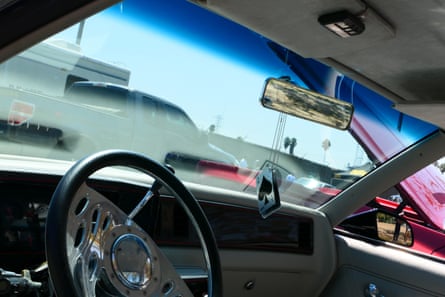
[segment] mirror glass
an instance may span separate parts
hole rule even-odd
[[[339,129],[344,130],[348,128],[352,118],[353,111],[353,107],[350,103],[330,97],[299,87],[289,80],[270,78],[266,80],[263,94],[260,99],[262,105],[267,108],[305,119]]]
[[[400,219],[393,215],[384,213],[379,211],[376,216],[377,230],[379,239],[389,242],[399,244],[405,246],[411,246],[413,243],[413,238],[411,226],[405,221]]]

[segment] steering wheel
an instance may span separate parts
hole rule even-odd
[[[110,150],[94,154],[78,161],[69,169],[60,181],[53,195],[49,206],[46,224],[46,254],[50,277],[57,297],[92,297],[97,295],[142,297],[157,296],[193,296],[187,285],[171,262],[146,232],[134,222],[133,218],[161,187],[169,191],[181,204],[197,232],[205,260],[208,283],[208,295],[214,297],[222,297],[222,280],[220,262],[215,238],[209,223],[199,204],[192,194],[171,171],[157,162],[141,154],[122,150]],[[88,186],[86,182],[92,174],[99,170],[111,166],[122,166],[135,169],[155,179],[147,195],[137,202],[133,211],[127,214],[99,192]]]

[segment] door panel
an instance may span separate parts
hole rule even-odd
[[[340,235],[336,235],[336,242],[338,254],[338,266],[333,278],[325,289],[322,295],[323,297],[368,296],[365,292],[369,285],[373,284],[379,289],[380,295],[376,296],[396,297],[417,296],[421,297],[434,296],[445,296],[445,262],[442,260],[419,256],[408,252],[387,246],[372,244],[359,240]]]

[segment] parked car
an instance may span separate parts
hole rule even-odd
[[[310,177],[300,177],[291,182],[294,182],[302,185],[310,189],[312,189],[317,190],[323,188],[335,188],[334,186],[328,183],[326,183]]]
[[[0,59],[2,123],[0,150],[0,296],[136,296],[320,296],[444,296],[445,266],[445,180],[442,172],[445,143],[443,104],[443,6],[437,1],[386,2],[266,1],[165,1],[16,1],[0,3]],[[59,96],[52,105],[42,103],[74,84],[94,84],[93,79],[124,80],[124,88],[165,99],[188,114],[204,137],[190,142],[178,137],[177,149],[162,152],[159,145],[172,133],[184,136],[184,125],[171,125],[170,121],[156,120],[156,136],[147,137],[147,125],[122,125],[121,116],[111,116],[101,133],[97,128],[103,120],[98,114],[117,110],[111,95],[100,99],[82,96],[82,107]],[[105,147],[91,149],[85,141],[76,144],[86,155],[80,157],[72,146],[60,144],[59,138],[82,125],[94,141],[109,134]],[[199,158],[203,138],[213,145],[207,148],[243,161],[235,164]],[[295,182],[292,177],[310,177],[328,184],[340,177],[341,186],[308,188]],[[46,45],[74,45],[59,51]],[[132,146],[133,141],[144,143],[148,150]],[[64,113],[56,111],[59,103],[64,105]]]

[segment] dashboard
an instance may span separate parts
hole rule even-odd
[[[45,263],[45,224],[48,206],[54,191],[61,177],[57,175],[34,173],[20,173],[0,171],[0,268],[9,271],[19,272],[25,269],[35,269]],[[296,216],[284,213],[277,213],[265,220],[259,214],[258,209],[248,206],[236,205],[231,201],[225,201],[212,197],[212,193],[203,191],[198,199],[213,229],[219,249],[228,250],[250,250],[270,252],[282,252],[303,255],[312,255],[314,246],[313,237],[314,228],[312,218]],[[160,247],[190,248],[199,247],[199,241],[193,226],[179,203],[174,198],[162,193],[149,202],[135,218],[136,222],[145,229]],[[98,179],[89,179],[88,185],[94,188],[123,210],[129,213],[147,192],[147,187],[124,182]],[[202,278],[189,281],[191,287],[199,287],[197,295],[206,290]],[[237,224],[227,223],[237,221]]]

